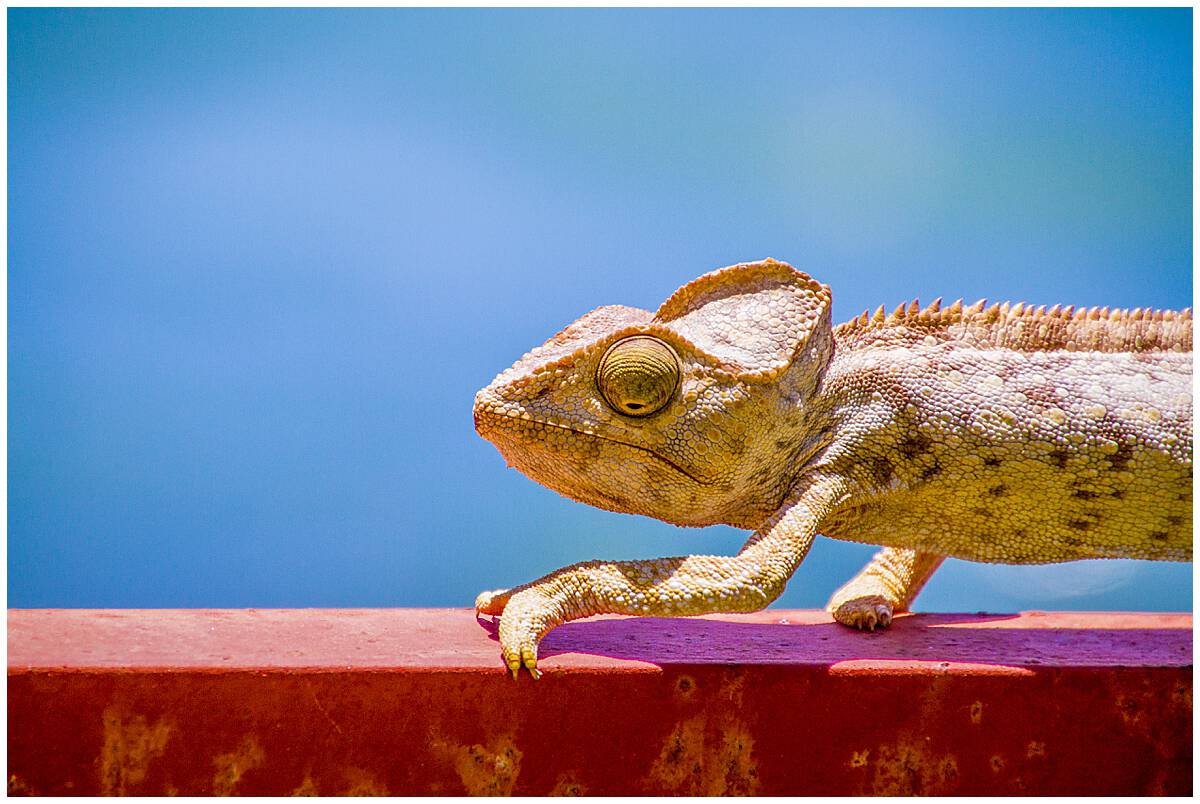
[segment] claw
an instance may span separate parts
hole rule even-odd
[[[521,665],[520,657],[513,657],[506,657],[506,663],[514,680],[518,680],[519,672]]]
[[[505,662],[514,680],[518,680],[522,667],[526,669],[534,680],[539,680],[543,673],[537,667],[537,660],[536,649],[523,648],[519,653],[504,656]]]
[[[522,649],[522,661],[525,667],[530,673],[534,680],[541,678],[541,672],[537,667],[537,654],[536,647],[532,649],[527,648]]]
[[[867,598],[859,598],[846,601],[835,607],[829,609],[838,622],[861,631],[872,632],[888,628],[892,621],[891,607],[885,603]]]

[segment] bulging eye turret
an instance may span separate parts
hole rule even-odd
[[[674,350],[660,339],[646,335],[637,335],[622,339],[608,348],[598,366],[596,380],[600,393],[611,408],[622,415],[637,417],[649,416],[661,410],[674,394],[680,380],[680,364]]]

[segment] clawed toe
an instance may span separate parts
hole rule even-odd
[[[519,651],[505,652],[504,660],[514,680],[518,679],[522,667],[528,670],[534,680],[540,679],[542,673],[537,667],[537,646],[532,647],[524,646]]]
[[[849,627],[873,632],[877,627],[881,629],[890,626],[892,619],[892,606],[886,602],[875,599],[858,599],[847,601],[836,608],[832,613],[836,621]]]

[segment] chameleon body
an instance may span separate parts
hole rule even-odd
[[[1104,557],[1191,561],[1192,491],[1191,313],[1187,312],[1032,307],[1021,304],[904,304],[831,327],[829,288],[784,263],[768,259],[712,271],[677,290],[655,313],[621,306],[600,307],[532,350],[475,396],[475,427],[521,472],[573,499],[613,511],[648,515],[680,525],[728,524],[754,531],[737,556],[698,556],[576,564],[514,589],[481,593],[476,611],[499,616],[502,658],[515,677],[522,666],[537,676],[537,644],[550,629],[566,621],[599,613],[665,616],[759,610],[778,596],[817,535],[883,545],[882,551],[831,599],[828,608],[838,622],[861,629],[883,626],[908,606],[945,557],[1018,565]]]

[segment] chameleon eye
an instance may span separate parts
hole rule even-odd
[[[679,382],[680,368],[676,354],[665,342],[650,336],[630,336],[615,343],[604,353],[597,370],[597,385],[606,402],[618,413],[636,417],[648,416],[662,409],[672,396]]]

